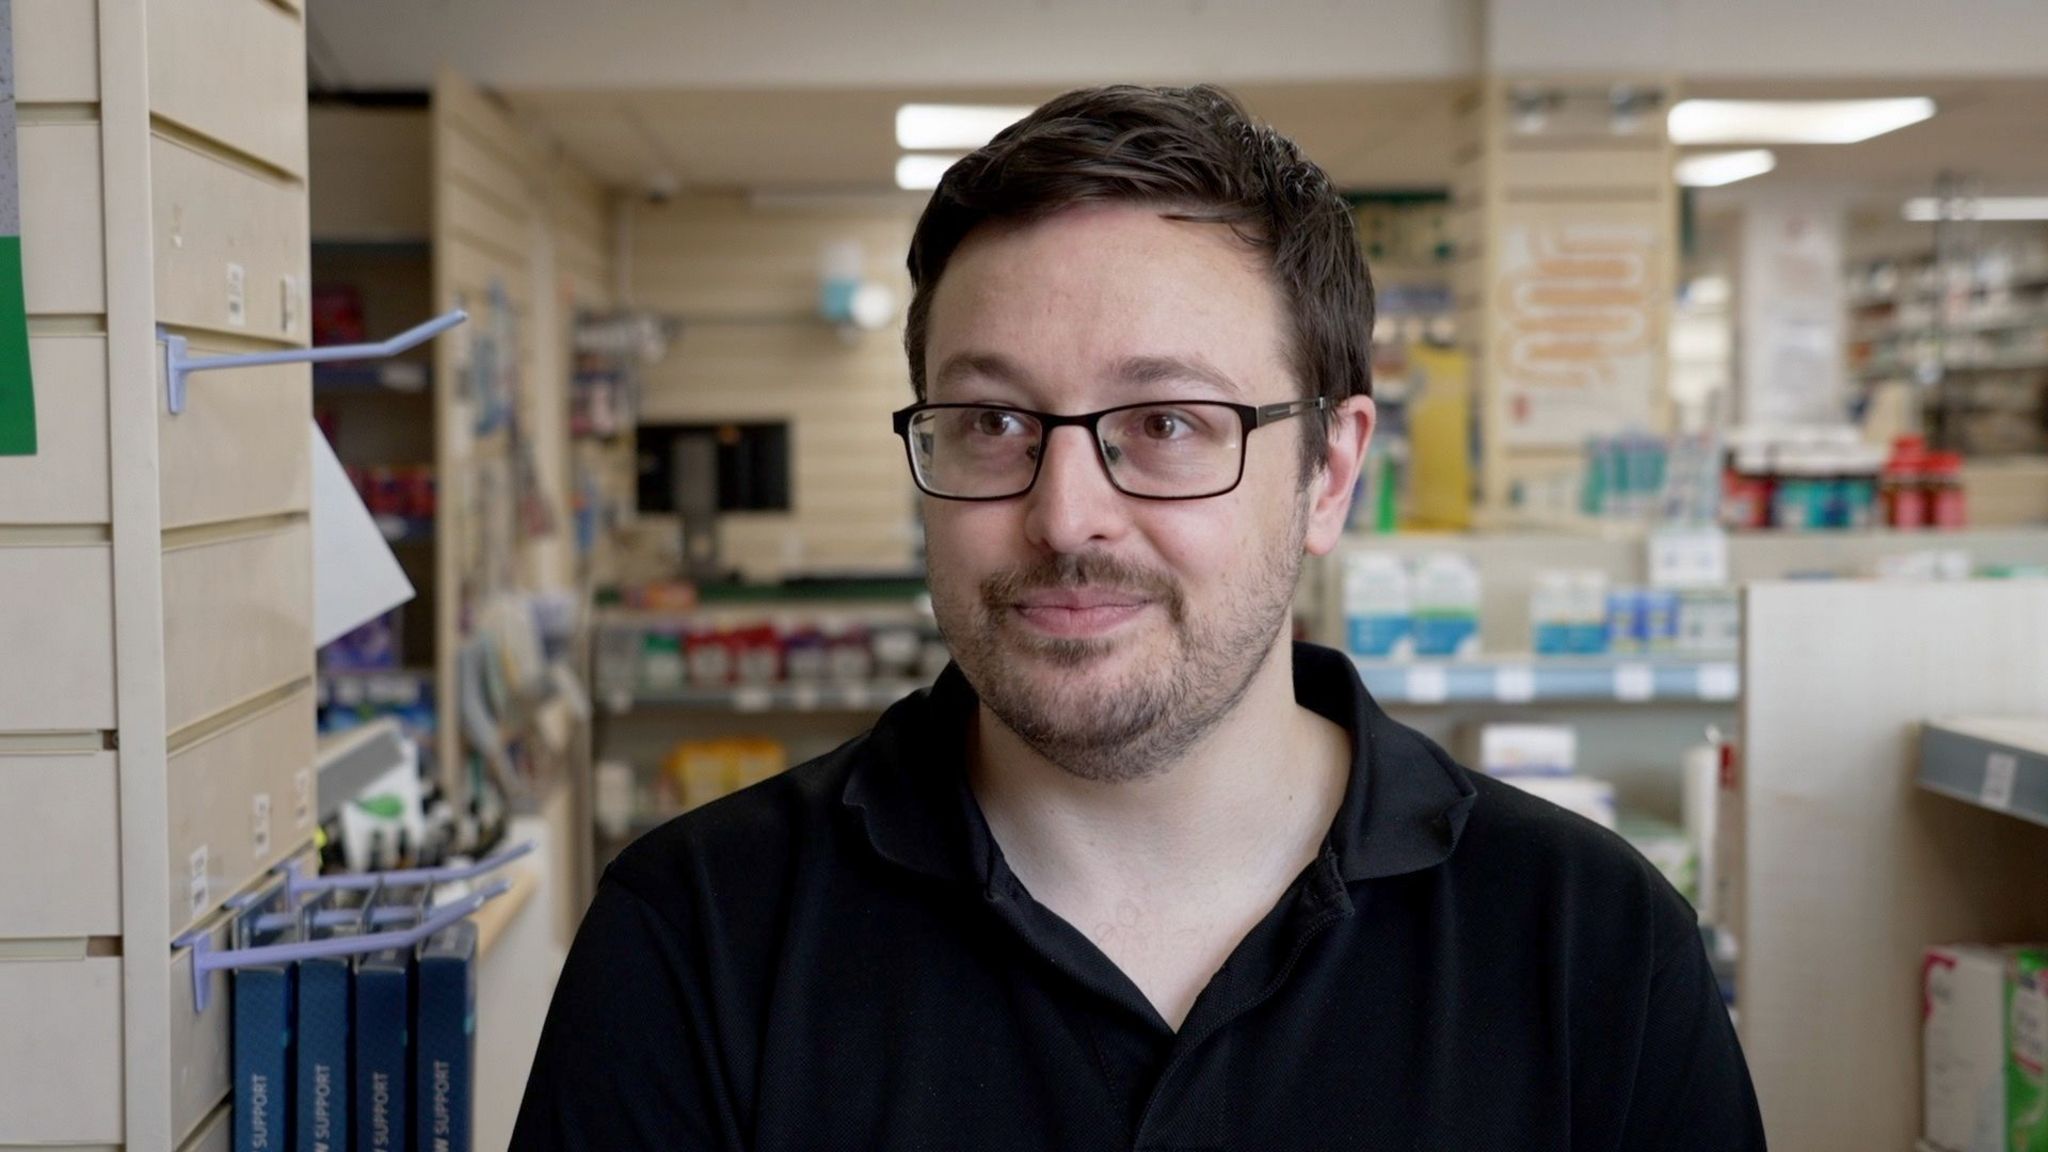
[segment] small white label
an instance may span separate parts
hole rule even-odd
[[[757,713],[769,711],[772,701],[772,694],[768,688],[754,685],[735,687],[732,698],[735,711],[743,713]]]
[[[288,274],[280,276],[279,293],[279,312],[282,331],[287,335],[296,334],[299,317],[299,295],[295,278]]]
[[[1739,689],[1739,676],[1736,666],[1730,663],[1711,663],[1700,666],[1698,673],[1698,693],[1702,700],[1724,701],[1737,699]]]
[[[791,687],[792,706],[799,711],[815,711],[819,707],[821,696],[820,690],[815,684],[799,682]]]
[[[227,317],[229,323],[236,326],[246,326],[246,276],[244,266],[234,263],[230,263],[226,265]]]
[[[302,830],[310,825],[314,810],[315,793],[313,768],[310,766],[299,769],[294,775],[294,828]]]
[[[1655,683],[1654,670],[1650,665],[1638,663],[1626,663],[1616,666],[1614,672],[1614,693],[1617,700],[1632,702],[1652,700],[1655,694]]]
[[[1405,680],[1405,698],[1409,703],[1426,704],[1441,703],[1448,698],[1448,671],[1440,665],[1425,664],[1412,667],[1407,670]]]
[[[634,698],[631,692],[626,690],[618,690],[611,693],[606,700],[608,711],[614,715],[622,715],[627,713],[631,710],[634,703]]]
[[[1657,587],[1716,587],[1728,584],[1727,537],[1719,528],[1669,529],[1653,533],[1648,540],[1648,566],[1651,585]]]
[[[1980,795],[1981,804],[2001,811],[2010,807],[2016,783],[2018,763],[2016,756],[2010,753],[1994,752],[1987,756],[1984,781]]]
[[[1503,665],[1496,670],[1494,678],[1494,694],[1497,701],[1505,703],[1527,703],[1535,698],[1535,675],[1532,667],[1525,665]]]
[[[252,851],[256,859],[261,860],[269,855],[271,844],[271,796],[267,793],[257,793],[252,796],[251,813]]]
[[[869,685],[863,682],[849,682],[844,686],[843,693],[846,707],[855,710],[864,709],[870,706],[871,694]]]
[[[208,851],[207,846],[202,844],[193,851],[188,861],[188,890],[190,914],[196,916],[206,912],[209,906]]]

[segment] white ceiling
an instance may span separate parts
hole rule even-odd
[[[687,188],[779,192],[870,191],[892,188],[895,158],[894,115],[898,105],[912,100],[1033,105],[1057,93],[1056,86],[994,89],[845,90],[746,90],[638,92],[506,92],[512,107],[564,146],[568,154],[607,184],[638,188],[666,169]],[[1444,185],[1451,165],[1452,84],[1447,81],[1373,84],[1243,85],[1235,89],[1256,113],[1287,133],[1347,187],[1426,188]]]
[[[872,192],[891,188],[896,149],[892,119],[897,106],[911,99],[1032,104],[1057,92],[1056,86],[989,88],[694,90],[644,91],[515,91],[504,94],[516,111],[564,145],[569,155],[608,184],[639,189],[656,173],[670,171],[688,189],[764,192]],[[1688,95],[1765,98],[1930,95],[1941,109],[1933,119],[1861,144],[1842,146],[1777,146],[1778,171],[1726,189],[1720,196],[1756,194],[1792,186],[1833,187],[1872,205],[1890,205],[1907,195],[1926,194],[1944,168],[1976,174],[1988,193],[2048,193],[2048,79],[1695,83]],[[1440,188],[1451,181],[1454,80],[1372,83],[1242,84],[1234,88],[1258,114],[1292,136],[1344,186],[1359,189]]]

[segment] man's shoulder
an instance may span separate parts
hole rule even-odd
[[[1689,904],[1660,871],[1618,833],[1507,781],[1470,771],[1477,795],[1453,859],[1456,872],[1494,897],[1489,903],[1516,905],[1559,926],[1573,925],[1594,930],[1646,931],[1661,942],[1687,938],[1696,919]]]

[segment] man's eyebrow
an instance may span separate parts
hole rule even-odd
[[[947,358],[932,377],[932,387],[956,386],[975,379],[991,380],[1000,383],[1020,386],[1028,382],[1028,374],[1019,366],[997,354],[980,352],[960,352]]]
[[[1243,387],[1230,376],[1201,358],[1164,355],[1131,356],[1119,362],[1114,373],[1115,380],[1127,385],[1139,386],[1170,382],[1195,382],[1207,384],[1235,398],[1243,399],[1246,393]]]

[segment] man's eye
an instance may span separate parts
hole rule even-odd
[[[1142,433],[1146,438],[1162,440],[1171,439],[1184,434],[1188,429],[1188,423],[1176,413],[1164,412],[1153,412],[1146,415],[1141,426]]]
[[[976,414],[974,429],[977,433],[988,436],[1015,435],[1022,427],[1022,422],[1012,414],[997,410],[984,410]]]

